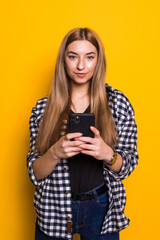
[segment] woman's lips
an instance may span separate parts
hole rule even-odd
[[[85,73],[77,73],[75,74],[79,77],[83,77],[87,74]]]

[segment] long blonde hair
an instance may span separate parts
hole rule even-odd
[[[62,41],[57,58],[54,75],[51,91],[49,95],[42,120],[39,128],[36,145],[38,152],[42,155],[61,137],[60,133],[64,119],[69,115],[71,102],[71,91],[69,79],[66,72],[64,64],[65,55],[65,51],[68,45],[74,41],[79,40],[87,40],[91,43],[96,47],[98,53],[98,57],[96,67],[94,73],[92,77],[90,88],[90,108],[91,112],[95,114],[95,126],[100,132],[102,138],[108,145],[112,147],[117,144],[117,135],[113,118],[111,114],[108,102],[105,85],[106,66],[106,62],[104,50],[102,43],[97,34],[92,30],[88,28],[75,28],[68,32]]]

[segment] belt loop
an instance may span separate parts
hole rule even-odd
[[[97,191],[94,189],[93,193],[95,201],[96,200],[97,202],[97,196],[98,198]]]

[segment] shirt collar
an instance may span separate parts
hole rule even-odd
[[[113,87],[106,83],[105,85],[107,90],[111,92],[115,95],[115,89]]]

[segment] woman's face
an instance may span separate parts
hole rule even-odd
[[[70,80],[77,84],[83,84],[88,82],[92,77],[97,63],[97,59],[98,55],[96,47],[88,41],[86,40],[77,40],[69,44],[65,52],[65,61],[66,71],[68,75],[70,78]]]

